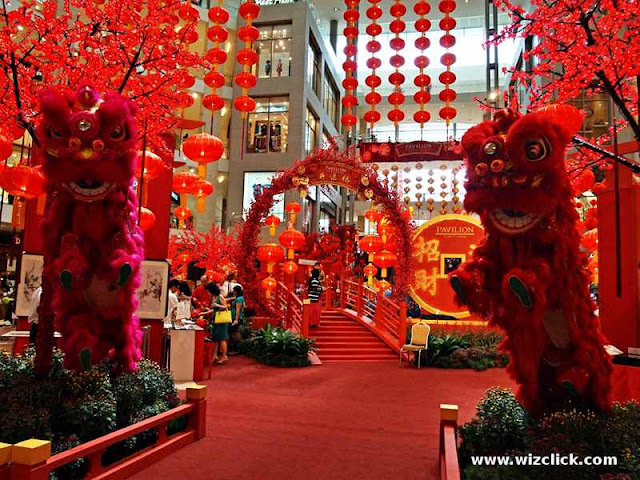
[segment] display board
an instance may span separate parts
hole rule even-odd
[[[423,309],[433,314],[446,315],[458,318],[465,318],[470,316],[468,310],[455,302],[454,293],[449,284],[448,274],[456,269],[466,258],[484,236],[484,230],[478,219],[467,215],[448,214],[437,216],[426,222],[413,234],[413,255],[415,263],[415,273],[409,289],[412,297]]]

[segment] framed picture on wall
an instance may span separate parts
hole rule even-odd
[[[40,287],[42,282],[43,256],[35,254],[22,254],[20,278],[17,291],[16,307],[15,314],[18,316],[27,316],[31,313],[33,293]]]
[[[136,292],[139,304],[136,313],[139,318],[148,319],[163,319],[166,315],[169,274],[169,263],[166,261],[156,261],[146,260],[142,262],[141,271],[140,286]]]

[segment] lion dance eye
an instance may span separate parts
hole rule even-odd
[[[491,142],[487,142],[484,146],[484,152],[488,155],[492,155],[496,153],[498,149],[498,145],[496,142],[490,141]]]
[[[534,162],[540,161],[547,157],[549,153],[549,148],[546,141],[543,139],[535,139],[527,142],[525,146],[525,155],[528,160]]]
[[[123,126],[119,125],[112,129],[110,133],[110,138],[113,140],[123,140],[125,136],[125,129]]]
[[[60,139],[63,137],[63,133],[59,130],[56,129],[50,126],[47,131],[48,131],[49,137],[53,138]]]
[[[81,142],[78,138],[74,137],[72,137],[71,139],[70,137],[68,144],[70,148],[75,149],[79,148],[81,144]]]

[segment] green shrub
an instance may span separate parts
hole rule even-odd
[[[489,389],[479,404],[476,418],[459,428],[460,447],[458,453],[464,480],[518,479],[523,480],[628,480],[640,478],[640,406],[638,402],[629,402],[623,405],[615,404],[611,414],[596,413],[588,410],[569,409],[550,413],[540,419],[531,419],[508,389]],[[530,454],[543,456],[557,453],[561,455],[575,454],[582,456],[616,456],[618,461],[618,466],[564,466],[560,467],[546,466],[511,466],[507,467],[487,466],[472,466],[471,456],[498,455],[526,455]]]
[[[497,331],[454,331],[432,330],[429,336],[428,343],[427,355],[421,355],[421,364],[441,368],[471,368],[478,371],[496,367],[505,367],[508,362],[508,355],[498,351],[498,346],[504,337]]]
[[[171,374],[153,362],[146,360],[141,361],[136,372],[117,375],[113,373],[113,365],[107,362],[83,372],[74,372],[63,369],[63,355],[59,350],[54,351],[53,368],[46,377],[36,376],[34,369],[34,349],[28,349],[23,356],[17,358],[0,351],[0,441],[13,444],[29,438],[48,439],[52,441],[52,452],[57,453],[173,408],[180,403]],[[155,442],[158,433],[155,429],[140,434],[108,449],[101,460],[104,465],[111,463]],[[82,478],[87,467],[82,459],[55,471],[51,478],[55,480],[74,480]],[[172,433],[185,428],[184,422],[177,422],[172,428]]]
[[[241,342],[240,351],[262,363],[273,366],[282,367],[299,367],[311,365],[308,358],[309,352],[313,350],[314,339],[308,339],[283,328],[267,325],[262,329],[253,331],[253,336]]]

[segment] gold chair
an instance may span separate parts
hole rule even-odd
[[[411,352],[418,352],[418,368],[420,368],[421,352],[424,351],[426,352],[428,347],[428,339],[430,331],[430,326],[425,322],[420,321],[412,326],[410,343],[402,346],[400,350],[400,361],[399,366],[401,366],[403,354],[404,351]]]

